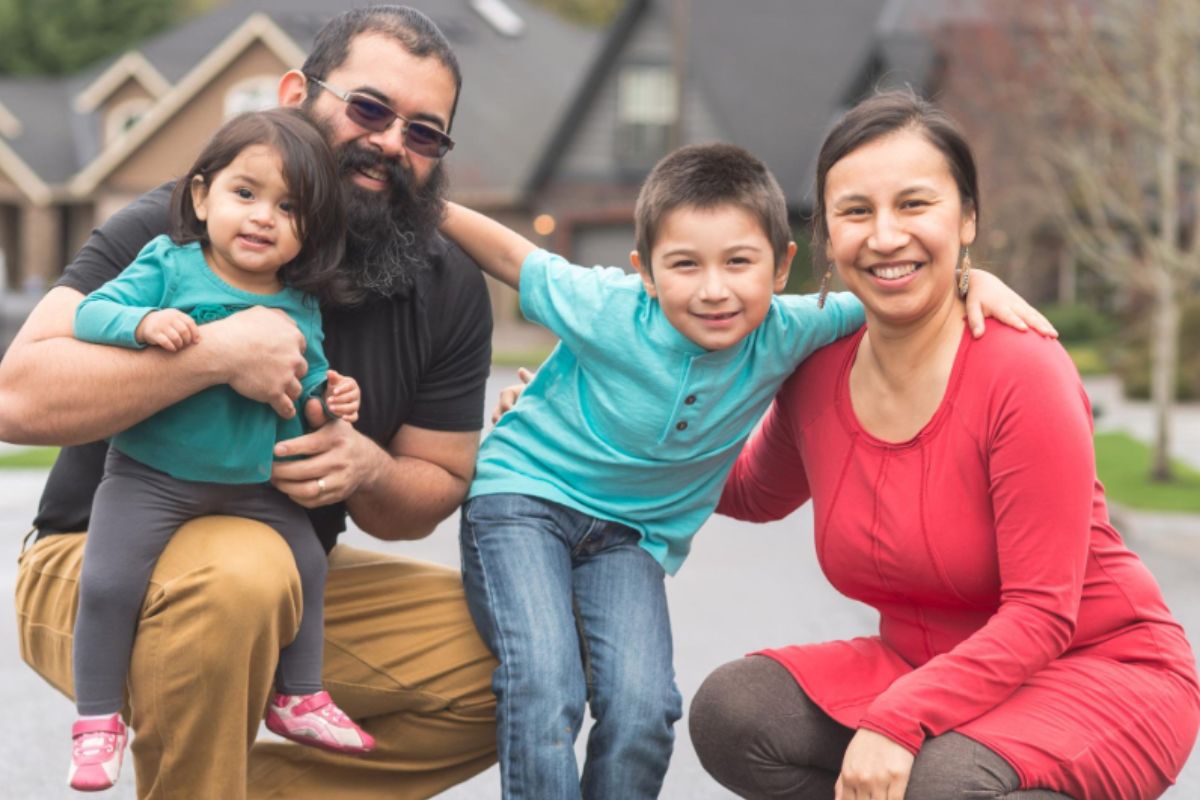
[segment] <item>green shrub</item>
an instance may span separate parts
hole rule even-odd
[[[1085,344],[1093,344],[1109,339],[1116,329],[1116,325],[1110,316],[1091,306],[1080,304],[1054,305],[1041,310],[1058,331],[1060,340],[1064,345]]]
[[[1090,344],[1071,344],[1064,346],[1081,376],[1103,375],[1110,372],[1110,365],[1105,353],[1099,348]]]
[[[1179,343],[1179,365],[1176,384],[1176,399],[1180,401],[1191,401],[1200,400],[1200,299],[1184,301],[1181,311],[1181,333]],[[1151,356],[1149,319],[1143,319],[1143,323],[1130,332],[1130,340],[1120,350],[1114,361],[1115,370],[1122,380],[1125,395],[1132,399],[1148,399],[1150,395]]]

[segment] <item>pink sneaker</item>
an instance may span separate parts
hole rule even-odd
[[[314,694],[304,695],[287,695],[276,693],[269,704],[266,719],[266,728],[279,735],[296,742],[335,752],[350,754],[360,754],[368,752],[374,748],[375,740],[348,717],[335,704],[326,690]]]
[[[127,741],[127,730],[118,713],[114,713],[109,718],[80,720],[74,723],[72,730],[73,744],[72,761],[69,772],[69,786],[78,791],[100,791],[112,787],[118,778]]]

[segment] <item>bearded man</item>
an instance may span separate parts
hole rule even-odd
[[[370,757],[353,759],[290,744],[255,742],[272,684],[276,653],[294,637],[301,614],[299,579],[285,543],[271,528],[228,516],[201,518],[179,529],[157,564],[144,603],[130,670],[125,716],[136,733],[132,748],[141,798],[384,798],[429,796],[487,767],[495,758],[491,655],[473,630],[457,571],[336,544],[347,514],[367,533],[386,540],[421,538],[458,507],[472,478],[490,360],[491,308],[478,267],[437,233],[446,182],[442,169],[462,77],[445,36],[422,14],[399,6],[376,6],[342,13],[322,28],[302,69],[286,72],[279,84],[279,103],[303,108],[326,133],[344,175],[349,226],[339,302],[323,309],[329,365],[359,380],[364,395],[358,424],[335,421],[277,447],[277,461],[271,483],[307,509],[329,554],[326,603],[325,687],[379,743]],[[71,649],[78,580],[91,504],[111,435],[208,386],[225,384],[290,416],[305,366],[300,331],[284,316],[256,306],[204,326],[200,342],[178,353],[95,346],[72,338],[74,310],[84,296],[120,272],[151,238],[167,231],[169,184],[143,196],[98,228],[26,322],[0,365],[0,441],[67,445],[50,474],[18,572],[17,605],[22,656],[47,682],[72,695]],[[304,410],[315,422],[322,411],[314,403]]]

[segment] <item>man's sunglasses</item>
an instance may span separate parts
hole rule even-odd
[[[372,97],[363,93],[341,90],[308,75],[309,80],[345,102],[345,115],[357,125],[369,131],[377,133],[385,131],[397,120],[401,121],[403,143],[406,148],[420,155],[432,158],[441,158],[454,147],[454,142],[447,134],[428,124],[407,119]]]

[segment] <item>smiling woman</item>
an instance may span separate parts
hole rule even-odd
[[[1095,470],[1087,398],[1066,352],[1055,341],[997,326],[975,340],[965,326],[954,271],[976,232],[980,206],[974,162],[966,142],[948,116],[908,92],[880,94],[852,109],[832,130],[818,158],[816,242],[865,309],[866,328],[819,351],[795,371],[734,466],[717,511],[758,522],[782,517],[812,498],[821,568],[839,592],[879,610],[879,636],[767,650],[719,669],[700,687],[691,709],[691,736],[705,767],[723,784],[748,797],[923,798],[1147,798],[1159,796],[1181,770],[1200,725],[1200,695],[1191,648],[1164,603],[1155,580],[1111,526]]]
[[[928,315],[961,310],[960,301],[952,289],[963,250],[973,242],[975,235],[975,211],[969,199],[964,200],[944,156],[922,133],[912,130],[900,130],[855,150],[832,166],[826,176],[826,195],[830,201],[826,215],[827,253],[845,284],[868,306],[870,319],[876,327],[905,328],[918,323]]]

